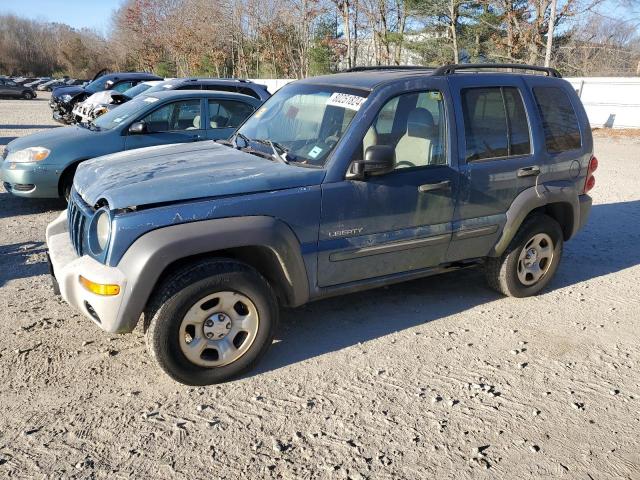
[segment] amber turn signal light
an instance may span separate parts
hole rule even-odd
[[[82,276],[79,276],[79,280],[83,287],[89,291],[95,294],[103,296],[111,296],[118,295],[120,291],[120,286],[111,284],[99,284],[91,281]]]

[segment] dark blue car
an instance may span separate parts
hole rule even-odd
[[[108,332],[132,332],[143,313],[148,346],[160,368],[179,382],[199,385],[220,382],[238,375],[254,365],[271,345],[277,325],[280,305],[296,307],[313,300],[474,266],[484,268],[489,285],[506,296],[523,297],[536,294],[549,284],[560,263],[564,242],[572,238],[588,219],[597,165],[588,119],[576,92],[555,70],[521,65],[453,65],[437,69],[377,68],[306,79],[284,86],[248,119],[228,142],[173,145],[118,154],[85,162],[78,170],[68,209],[46,231],[52,270],[63,298]]]

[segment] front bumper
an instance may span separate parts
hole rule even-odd
[[[35,163],[15,163],[4,161],[0,171],[0,177],[3,183],[4,188],[10,193],[17,196],[32,198],[59,198],[58,186],[59,178],[59,173],[55,168]]]
[[[69,236],[66,210],[58,218],[48,225],[46,232],[46,239],[51,266],[62,297],[65,301],[78,310],[104,330],[111,333],[118,333],[122,331],[119,315],[124,302],[127,280],[126,275],[116,267],[110,267],[102,264],[87,255],[80,257],[75,253]],[[96,283],[120,285],[120,291],[119,295],[107,296],[94,294],[83,287],[80,282],[80,275]]]

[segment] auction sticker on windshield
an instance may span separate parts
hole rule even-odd
[[[358,111],[359,109],[366,99],[366,97],[336,92],[334,92],[328,100],[327,105],[339,107]]]

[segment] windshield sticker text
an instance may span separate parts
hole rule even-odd
[[[359,109],[366,99],[365,97],[336,92],[334,92],[329,99],[327,103],[328,106],[334,106],[348,109],[357,111]]]

